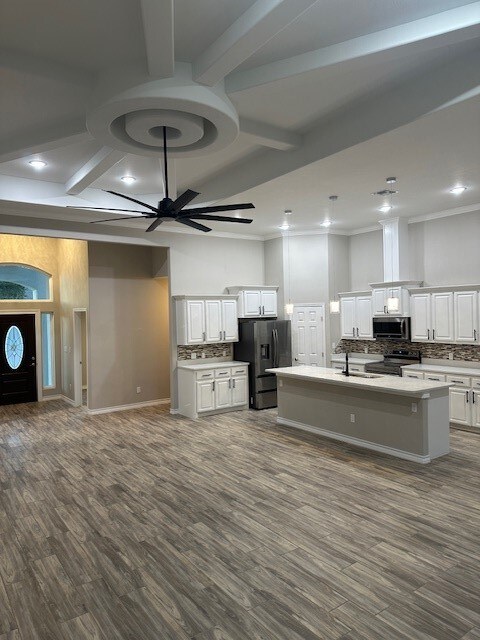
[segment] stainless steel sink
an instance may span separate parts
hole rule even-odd
[[[337,375],[342,375],[346,377],[353,377],[368,378],[368,379],[375,378],[380,378],[385,376],[378,374],[359,372],[350,372],[348,376],[342,371],[339,372],[337,372]]]

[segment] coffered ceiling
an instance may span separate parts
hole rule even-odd
[[[8,201],[28,203],[10,208],[17,215],[29,215],[37,205],[56,205],[55,223],[59,228],[64,220],[90,220],[102,217],[64,206],[124,206],[119,199],[102,192],[106,188],[155,202],[163,196],[163,178],[160,165],[161,143],[154,130],[169,121],[177,123],[172,145],[171,176],[178,192],[187,187],[200,191],[197,203],[251,200],[256,204],[252,226],[215,223],[214,231],[261,236],[276,234],[286,208],[293,209],[292,229],[298,232],[318,229],[325,217],[334,217],[331,231],[347,232],[376,224],[381,215],[370,191],[382,188],[387,175],[397,175],[399,193],[394,202],[396,214],[412,218],[442,211],[467,209],[480,202],[480,2],[449,0],[195,0],[85,0],[81,2],[18,0],[0,6],[0,215],[9,211]],[[461,197],[453,198],[448,189],[460,181],[469,187]],[[104,228],[114,236],[116,226],[142,226],[144,222],[121,221]],[[327,209],[328,195],[339,194],[335,212]],[[41,158],[48,165],[35,171],[28,161]],[[123,175],[133,175],[137,181],[128,186],[120,180]],[[154,234],[175,228],[174,223],[164,223]]]

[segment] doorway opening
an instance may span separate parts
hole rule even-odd
[[[74,406],[88,406],[88,383],[87,348],[87,313],[86,309],[73,309],[73,355],[74,395]]]
[[[295,304],[292,319],[292,348],[293,364],[325,367],[325,305],[322,303],[311,304]]]

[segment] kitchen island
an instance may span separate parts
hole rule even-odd
[[[449,453],[449,389],[451,383],[412,379],[386,375],[358,374],[347,377],[337,370],[328,368],[305,366],[270,369],[278,377],[278,423],[284,425],[305,430],[362,447],[420,463],[428,463],[433,459]]]

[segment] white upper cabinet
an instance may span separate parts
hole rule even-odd
[[[238,295],[238,318],[277,317],[278,313],[277,304],[277,287],[272,286],[258,287],[230,287],[227,289],[230,294]]]
[[[237,301],[230,299],[224,299],[221,301],[222,307],[222,319],[223,341],[229,341],[233,342],[238,341],[238,330],[237,307]]]
[[[345,297],[340,300],[341,329],[342,338],[353,339],[356,333],[355,322],[355,297]]]
[[[205,317],[206,321],[205,323],[206,327],[205,332],[205,341],[209,343],[215,343],[221,341],[223,337],[222,328],[222,302],[219,300],[205,300]]]
[[[427,293],[423,294],[413,294],[411,297],[410,302],[412,314],[411,323],[412,321],[412,341],[429,341],[431,338],[431,309],[430,294]]]
[[[372,307],[372,299],[370,295],[368,296],[360,296],[356,297],[356,337],[362,339],[368,339],[373,337]]]
[[[410,311],[409,306],[409,301],[410,295],[407,288],[399,286],[393,287],[373,288],[372,293],[373,316],[384,316],[388,315],[397,316],[408,316]],[[391,300],[395,300],[397,304],[395,308],[391,307]]]
[[[195,344],[202,344],[205,340],[205,302],[202,300],[186,300],[186,316],[184,321],[184,325],[186,328],[186,340],[184,344],[194,345]]]
[[[261,291],[247,290],[240,294],[243,304],[244,305],[240,304],[240,309],[241,317],[257,317],[261,315],[261,306],[262,304]],[[243,313],[241,312],[243,306]]]
[[[453,292],[431,293],[432,299],[432,336],[432,340],[436,342],[454,342],[454,315]]]
[[[266,316],[277,317],[277,292],[270,290],[261,290],[261,298],[262,316]]]
[[[219,298],[218,299],[208,298],[203,299],[191,298],[176,299],[177,327],[177,344],[186,345],[193,345],[224,342],[234,342],[238,340],[237,300],[231,297]]]
[[[455,330],[455,341],[463,343],[477,343],[479,334],[478,324],[479,316],[479,297],[477,291],[460,291],[454,293],[454,308]]]
[[[342,297],[340,300],[341,328],[342,338],[351,339],[370,339],[373,337],[372,314],[372,299],[371,295],[359,295],[355,296]]]

